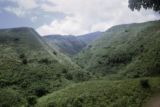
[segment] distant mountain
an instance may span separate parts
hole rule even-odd
[[[26,99],[24,99],[30,96],[30,95],[40,97],[48,93],[61,88],[67,85],[68,84],[88,79],[89,76],[88,73],[84,72],[80,67],[75,64],[67,57],[55,49],[51,48],[44,40],[44,39],[37,34],[32,28],[15,28],[13,29],[6,29],[0,30],[0,107],[4,107],[4,105],[8,104],[8,106],[6,107],[11,107],[10,104],[13,107],[19,107],[19,106],[15,104],[21,104],[21,103],[25,104]],[[5,100],[10,98],[10,96],[13,100],[14,101]],[[4,103],[8,101],[10,103]]]
[[[86,43],[80,40],[74,36],[66,36],[56,35],[52,35],[50,36],[46,36],[44,37],[46,40],[50,45],[50,46],[55,47],[61,52],[68,55],[73,55],[80,51],[80,50],[86,46]]]
[[[154,22],[149,22],[138,24],[132,24],[115,26],[110,29],[106,31],[104,35],[95,41],[90,44],[81,52],[75,57],[76,62],[81,66],[85,68],[85,69],[95,73],[99,73],[103,75],[108,74],[119,73],[125,75],[127,76],[125,77],[134,77],[159,75],[160,73],[160,29],[159,31],[160,25],[160,21],[152,21]]]
[[[87,35],[75,36],[71,36],[55,35],[44,36],[45,40],[51,45],[49,46],[55,47],[61,52],[68,55],[68,56],[72,56],[78,53],[79,52],[91,42],[95,40],[102,35],[102,32],[94,32],[96,33],[85,34]]]
[[[87,44],[88,44],[93,41],[97,39],[102,36],[104,32],[93,32],[95,33],[91,33],[83,35],[77,36],[78,39],[83,41]]]

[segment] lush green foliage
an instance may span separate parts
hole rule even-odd
[[[43,97],[38,100],[38,103],[36,107],[142,107],[148,100],[154,92],[155,92],[160,89],[160,79],[158,78],[147,78],[148,82],[149,85],[150,83],[150,88],[146,88],[142,87],[141,82],[143,80],[139,79],[134,79],[114,81],[108,81],[104,80],[98,81],[94,81],[86,82],[74,85],[72,85],[66,88]]]
[[[158,21],[154,21],[156,22],[149,22],[140,24],[122,25],[114,27],[110,29],[106,32],[104,36],[92,43],[85,49],[75,57],[75,61],[81,66],[90,71],[95,73],[99,73],[103,75],[105,74],[114,73],[119,73],[127,76],[128,77],[132,77],[136,78],[142,76],[148,76],[159,75],[160,73],[160,42],[160,34],[159,30],[160,26],[160,22]]]
[[[143,6],[143,8],[147,9],[150,8],[148,9],[153,9],[155,11],[160,11],[160,1],[158,0],[129,0],[129,6],[133,11],[135,9],[140,10]]]
[[[17,29],[0,30],[0,89],[12,88],[16,88],[15,92],[16,91],[20,91],[20,95],[27,98],[29,96],[35,96],[40,97],[46,94],[59,89],[66,86],[67,85],[76,82],[87,80],[90,78],[90,75],[84,71],[70,60],[70,59],[62,54],[56,50],[49,47],[43,40],[33,29],[27,28],[15,28]],[[12,106],[18,107],[17,103],[12,102]],[[6,94],[6,98],[10,97],[10,94]],[[70,75],[70,79],[66,76]],[[28,101],[32,104],[34,102]],[[2,100],[0,102],[1,103],[3,104]],[[14,96],[14,91],[13,93],[13,98]],[[8,99],[6,102],[9,101]]]
[[[76,56],[75,60],[81,67],[71,61],[71,59],[59,52],[55,45],[49,46],[33,29],[27,28],[21,28],[0,30],[0,107],[107,107],[142,107],[154,93],[160,92],[160,81],[159,77],[160,71],[160,30],[159,32],[160,24],[158,20],[154,22],[151,22],[139,24],[124,25],[116,26],[108,30],[104,35],[104,36],[91,43]],[[66,47],[67,50],[69,47]],[[137,78],[139,79],[132,79]]]
[[[24,99],[20,93],[21,92],[19,92],[16,90],[9,88],[5,88],[7,89],[0,89],[0,107],[20,107],[26,103],[25,99]]]

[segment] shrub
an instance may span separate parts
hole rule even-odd
[[[24,57],[25,59],[25,54],[20,54],[19,58],[23,59]]]
[[[28,63],[27,59],[23,59],[22,62],[24,65],[28,64]]]
[[[47,94],[48,92],[48,90],[43,87],[37,87],[34,91],[35,95],[39,97],[41,97]]]
[[[61,77],[61,74],[56,74],[56,77],[59,78]]]
[[[73,77],[71,73],[67,73],[65,76],[66,79],[69,80],[73,80]]]
[[[53,54],[56,55],[57,55],[57,52],[53,51]]]
[[[19,38],[14,38],[15,43],[16,42],[20,40]]]
[[[11,84],[10,83],[10,82],[6,80],[2,79],[0,81],[0,87],[3,88],[1,87],[5,87]]]
[[[144,89],[150,88],[149,80],[147,79],[143,80],[140,80],[140,84],[142,88],[146,88]]]
[[[64,68],[62,71],[62,73],[67,73],[68,71],[68,70]]]
[[[127,30],[125,30],[125,32],[130,32]]]
[[[98,64],[104,64],[100,61],[98,61]]]
[[[28,106],[29,107],[34,106],[37,102],[37,97],[35,96],[30,96],[27,98]]]
[[[42,58],[39,62],[39,63],[50,64],[52,62],[50,61],[46,58],[43,59]]]

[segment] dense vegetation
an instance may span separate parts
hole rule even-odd
[[[150,22],[138,24],[122,25],[116,26],[106,31],[104,35],[96,40],[88,44],[81,52],[74,56],[74,60],[77,64],[71,61],[72,60],[60,52],[59,53],[60,47],[53,41],[47,42],[41,37],[31,28],[24,28],[6,29],[0,30],[0,107],[143,107],[153,95],[160,92],[160,80],[159,76],[160,72],[160,30],[159,32],[160,24],[159,20],[154,22]],[[58,37],[58,44],[62,44],[62,47],[69,49],[68,45],[64,45],[63,43],[70,40]]]
[[[155,79],[149,78],[145,78],[144,80],[139,79],[133,80],[132,79],[126,80],[121,80],[109,81],[111,80],[105,81],[107,80],[96,81],[86,82],[70,86],[66,88],[59,91],[54,92],[54,93],[44,97],[40,98],[36,107],[142,107],[148,100],[152,95],[154,93],[158,90],[160,89],[160,79],[158,78],[153,78]],[[148,80],[149,87],[145,87],[147,86],[140,82],[146,80],[144,81]]]
[[[86,69],[92,72],[96,73],[100,73],[101,75],[110,74],[123,74],[123,77],[133,77],[135,78],[143,76],[150,76],[159,75],[160,73],[160,42],[160,34],[159,30],[160,26],[160,22],[158,21],[154,21],[156,22],[150,22],[139,24],[124,25],[116,26],[108,30],[104,35],[104,36],[92,43],[75,57],[76,62],[81,66]]]
[[[46,94],[59,89],[71,83],[76,82],[87,80],[90,78],[90,75],[84,71],[79,67],[75,64],[68,58],[56,50],[49,47],[44,41],[33,29],[29,28],[14,28],[16,29],[12,29],[0,30],[0,90],[2,90],[0,94],[1,99],[0,102],[0,107],[10,107],[12,104],[12,107],[17,107],[21,105],[19,104],[27,104],[27,99],[31,97],[32,98],[37,98],[42,96]],[[13,102],[12,100],[8,99],[13,99]]]

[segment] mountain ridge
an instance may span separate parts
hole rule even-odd
[[[98,38],[104,33],[100,32],[94,32],[96,33],[91,33],[79,36],[75,36],[69,35],[65,36],[61,35],[54,35],[44,36],[44,37],[46,41],[47,42],[49,43],[51,47],[55,47],[61,52],[69,56],[71,56],[71,57],[79,52],[91,42],[92,42]]]
[[[81,66],[90,71],[98,71],[102,72],[102,70],[104,74],[108,72],[112,73],[116,73],[118,70],[125,71],[126,68],[126,75],[128,75],[127,72],[133,73],[135,76],[146,75],[150,75],[148,74],[144,74],[147,73],[142,68],[149,72],[147,69],[147,66],[152,68],[149,69],[154,69],[154,65],[156,69],[157,67],[157,74],[158,72],[157,64],[160,64],[158,59],[159,59],[159,41],[159,31],[160,21],[153,21],[149,22],[136,24],[122,25],[115,26],[109,29],[102,37],[98,39],[93,43],[89,44],[87,48],[86,48],[80,53],[75,58],[76,62]],[[141,63],[139,65],[137,61],[144,62],[143,59],[148,60],[146,63],[150,62],[151,63],[140,67]],[[131,67],[133,63],[137,64],[133,66],[138,69],[141,69],[141,71],[136,70],[131,72],[131,68],[134,69],[134,67]],[[154,63],[150,61],[154,60],[148,57],[151,56],[156,59]],[[134,76],[131,73],[130,76]]]
[[[69,58],[53,48],[49,46],[41,36],[31,28],[16,28],[14,29],[10,29],[0,30],[0,96],[4,98],[0,98],[0,105],[1,107],[6,106],[19,107],[19,105],[22,102],[23,105],[27,104],[27,98],[30,97],[34,96],[36,98],[43,96],[46,94],[62,88],[67,86],[69,84],[87,80],[90,79],[90,75],[85,71],[80,68],[79,66],[72,62]],[[13,100],[13,102],[10,102],[10,96]]]

